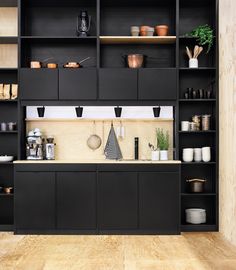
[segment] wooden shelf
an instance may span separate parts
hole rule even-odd
[[[101,44],[174,44],[176,41],[176,36],[137,36],[139,37],[133,36],[100,36],[100,40]]]

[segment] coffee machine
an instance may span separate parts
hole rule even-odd
[[[28,136],[27,139],[26,148],[26,152],[27,160],[43,160],[43,140],[41,136],[37,136],[33,135],[34,136]]]

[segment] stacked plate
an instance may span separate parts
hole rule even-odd
[[[186,216],[186,222],[188,223],[195,224],[199,224],[206,223],[206,210],[204,209],[198,208],[200,209],[196,208],[189,208],[191,209],[187,209],[185,210]]]

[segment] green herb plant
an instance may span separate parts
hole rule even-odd
[[[161,150],[168,150],[169,148],[169,133],[168,131],[164,132],[164,130],[159,128],[158,128],[156,132],[157,143],[157,147]]]
[[[191,32],[185,35],[187,37],[193,37],[197,39],[198,45],[202,46],[206,45],[207,47],[207,52],[205,53],[209,53],[210,50],[213,45],[214,36],[213,35],[213,31],[211,27],[207,24],[206,25],[202,25],[197,27]]]

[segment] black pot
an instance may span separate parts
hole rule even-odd
[[[77,107],[75,108],[77,117],[82,117],[83,113],[83,107]]]
[[[121,117],[122,109],[121,107],[115,107],[114,109],[116,117]]]
[[[45,107],[37,107],[38,116],[41,118],[44,117],[45,111]]]
[[[157,117],[161,117],[160,116],[161,107],[160,106],[156,107],[153,107],[153,111],[154,117],[159,118]]]

